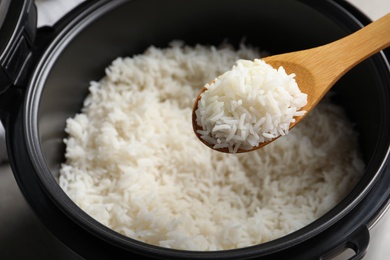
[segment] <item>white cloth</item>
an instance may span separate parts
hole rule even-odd
[[[37,24],[39,28],[40,27],[44,25],[53,25],[56,21],[73,8],[82,2],[84,1],[82,0],[35,0],[35,3],[37,7],[38,13],[38,20]]]

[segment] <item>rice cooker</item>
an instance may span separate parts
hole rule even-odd
[[[338,39],[351,33],[368,24],[370,20],[352,5],[342,0],[132,0],[92,0],[84,2],[51,27],[36,28],[37,11],[32,0],[9,1],[1,0],[0,5],[0,117],[5,127],[8,157],[20,190],[38,218],[53,234],[69,248],[85,259],[118,259],[136,256],[160,259],[330,259],[346,248],[352,249],[355,253],[351,259],[358,259],[363,257],[369,243],[369,229],[377,222],[388,207],[390,195],[390,172],[388,161],[390,138],[390,76],[389,67],[390,49],[385,50],[366,60],[346,74],[333,88],[335,93],[333,101],[343,107],[359,134],[359,143],[366,165],[363,177],[348,195],[325,215],[300,230],[266,243],[239,249],[219,251],[201,252],[169,249],[151,245],[126,237],[97,222],[71,201],[58,184],[59,168],[64,159],[65,120],[81,110],[82,103],[88,92],[89,81],[101,79],[107,65],[118,56],[130,56],[143,52],[148,46],[166,47],[171,40],[178,39],[185,41],[188,45],[203,44],[217,45],[226,40],[237,47],[243,39],[251,45],[258,46],[275,54],[315,47]]]

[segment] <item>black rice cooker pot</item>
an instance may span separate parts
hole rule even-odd
[[[195,259],[328,259],[347,248],[353,249],[355,259],[363,257],[369,243],[369,230],[380,218],[387,208],[390,196],[390,170],[388,164],[390,137],[390,80],[389,63],[390,53],[388,49],[366,60],[343,77],[333,89],[336,93],[333,101],[344,107],[359,133],[359,141],[366,165],[364,176],[346,198],[321,218],[293,233],[266,243],[241,249],[209,252],[198,252],[167,249],[146,244],[123,236],[100,224],[75,205],[57,183],[60,165],[64,160],[65,120],[81,110],[82,103],[88,92],[89,81],[101,79],[107,65],[118,56],[129,56],[143,52],[149,46],[165,47],[171,40],[180,39],[191,45],[198,43],[218,45],[225,40],[237,46],[243,38],[251,45],[258,46],[274,54],[309,48],[331,42],[351,33],[368,24],[370,20],[354,7],[342,0],[132,0],[94,0],[85,2],[69,13],[52,27],[36,28],[36,10],[32,0],[4,1],[0,3],[0,65],[0,102],[1,120],[5,126],[9,160],[21,191],[39,219],[55,236],[74,252],[87,259],[117,259],[141,256],[146,258]]]

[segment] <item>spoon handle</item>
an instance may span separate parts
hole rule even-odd
[[[322,46],[323,50],[327,52],[329,56],[327,62],[330,67],[335,67],[336,73],[341,73],[340,77],[351,68],[377,52],[390,46],[390,13],[375,21],[352,34],[332,43]]]
[[[310,49],[284,55],[284,60],[290,60],[296,64],[302,64],[305,68],[313,77],[311,81],[307,78],[303,77],[304,82],[310,83],[311,87],[305,90],[309,91],[308,96],[308,103],[305,109],[309,110],[317,104],[318,102],[341,77],[353,67],[372,55],[385,48],[390,46],[390,13],[357,31],[349,35],[334,42]],[[294,65],[291,73],[298,67]],[[301,85],[299,77],[297,79],[298,85]]]
[[[367,58],[385,48],[390,46],[390,13],[357,31],[345,37],[331,43],[310,49],[273,56],[266,58],[266,62],[271,64],[275,67],[283,66],[289,74],[294,73],[297,75],[296,80],[302,91],[308,95],[308,102],[304,110],[310,111],[342,76],[352,68]],[[300,121],[298,120],[290,125],[294,125]]]

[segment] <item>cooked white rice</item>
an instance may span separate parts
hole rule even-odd
[[[301,228],[321,216],[340,201],[349,191],[360,177],[364,166],[359,156],[356,135],[341,109],[325,100],[287,135],[255,152],[234,155],[216,152],[202,144],[194,135],[191,124],[192,104],[202,85],[230,68],[240,58],[252,59],[260,55],[257,51],[242,46],[237,52],[231,49],[200,46],[192,47],[183,46],[179,43],[174,43],[169,48],[161,49],[151,47],[143,54],[130,58],[118,58],[106,69],[106,77],[100,81],[91,83],[90,92],[81,113],[67,120],[66,161],[61,167],[60,185],[73,201],[98,221],[122,234],[144,242],[168,248],[192,250],[220,250],[245,247],[275,239]]]
[[[262,143],[287,134],[291,123],[295,122],[295,117],[304,115],[305,111],[299,110],[307,104],[307,95],[301,92],[294,78],[295,74],[288,75],[282,67],[274,68],[263,60],[257,59],[253,61],[241,59],[229,70],[205,86],[206,91],[201,94],[196,112],[196,124],[202,128],[197,131],[204,140],[216,149],[227,148],[230,153],[235,153],[239,149],[250,150]]]

